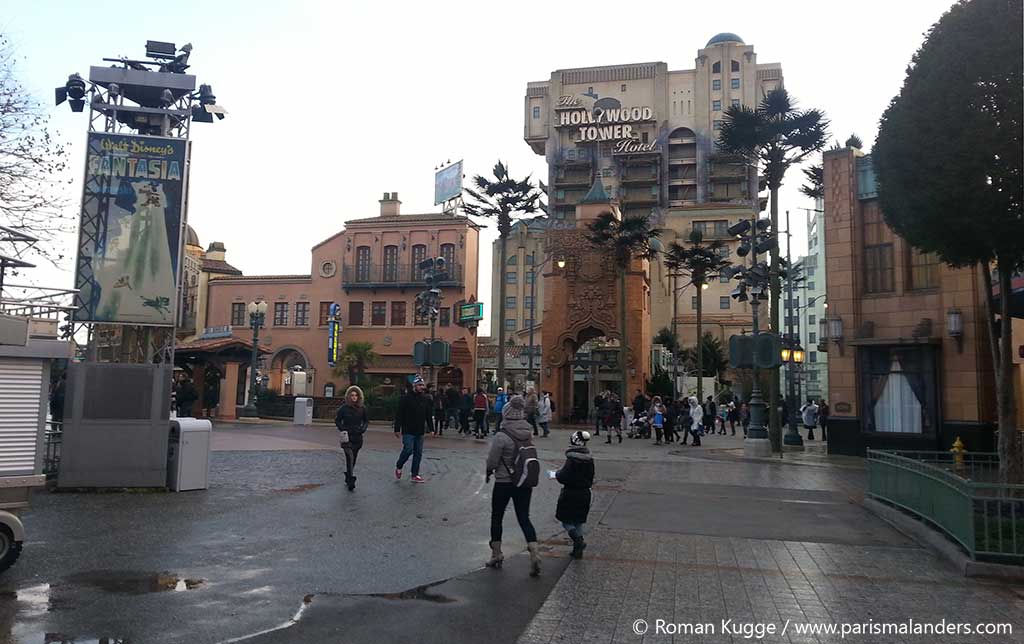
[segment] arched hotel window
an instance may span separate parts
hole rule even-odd
[[[454,277],[455,275],[455,244],[442,244],[440,247],[440,256],[444,258],[446,262],[448,272]]]
[[[731,71],[736,72],[740,71],[740,65],[738,61],[732,59],[731,64]]]
[[[507,258],[507,265],[513,266],[517,265],[518,261],[518,257],[517,255],[513,255]]]
[[[423,278],[422,270],[419,268],[419,264],[426,258],[426,253],[427,249],[426,245],[418,244],[412,246],[412,281],[421,281]]]
[[[371,248],[368,246],[359,246],[356,250],[356,282],[367,282],[370,280],[371,258]]]
[[[383,269],[383,281],[388,282],[395,282],[398,278],[398,247],[395,245],[389,245],[384,247],[383,260],[384,258]]]
[[[715,62],[712,67],[712,73],[716,74],[721,73],[721,63],[719,62]]]

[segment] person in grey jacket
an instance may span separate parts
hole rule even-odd
[[[531,577],[540,574],[540,562],[536,532],[529,516],[532,487],[517,487],[513,482],[512,476],[514,471],[517,446],[532,445],[532,427],[526,420],[526,403],[521,396],[515,395],[503,406],[501,430],[492,438],[486,464],[486,481],[494,477],[492,496],[490,535],[491,559],[485,564],[492,568],[501,568],[503,560],[501,547],[503,518],[509,502],[513,502],[516,517],[526,539],[531,561]]]

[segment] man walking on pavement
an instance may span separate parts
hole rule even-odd
[[[502,388],[498,387],[493,407],[495,415],[494,430],[494,434],[496,434],[501,430],[502,416],[502,410],[504,406],[508,401],[508,397]]]
[[[408,458],[412,455],[412,482],[421,483],[425,481],[420,475],[420,468],[424,436],[431,418],[432,411],[432,404],[429,397],[425,395],[425,383],[421,376],[417,375],[413,381],[413,391],[405,395],[400,399],[396,413],[394,431],[395,435],[401,439],[403,447],[396,464],[395,477],[400,480],[402,476],[402,469]]]

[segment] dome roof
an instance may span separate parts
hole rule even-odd
[[[710,46],[716,44],[730,42],[735,42],[741,44],[745,44],[742,38],[735,34],[730,32],[723,32],[716,35],[709,40],[706,46]]]
[[[197,234],[194,229],[191,225],[187,225],[185,244],[193,246],[202,247],[200,242]]]

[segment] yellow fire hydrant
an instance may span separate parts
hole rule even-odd
[[[958,435],[952,447],[949,451],[953,454],[955,469],[959,472],[964,469],[964,454],[968,451]]]

